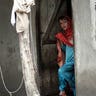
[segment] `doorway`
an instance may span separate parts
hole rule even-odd
[[[58,17],[63,16],[61,15],[66,15],[70,17],[71,19],[72,17],[72,11],[71,0],[58,0],[60,1],[56,0],[42,0],[40,3],[40,30],[41,46],[41,60],[42,64],[41,64],[42,66],[41,71],[42,69],[41,75],[43,79],[42,80],[42,86],[41,90],[42,96],[55,96],[59,94],[58,85],[58,66],[56,62],[57,55],[56,42],[55,34],[60,30],[60,27],[58,23]],[[73,94],[69,95],[72,96],[72,95]]]

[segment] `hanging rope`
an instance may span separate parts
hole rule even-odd
[[[12,96],[13,93],[17,93],[21,88],[23,84],[23,76],[21,82],[18,88],[14,91],[10,91],[7,87],[5,83],[5,82],[4,78],[3,73],[0,65],[0,72],[2,81],[5,89],[9,94],[11,96]]]

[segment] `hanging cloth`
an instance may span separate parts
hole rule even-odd
[[[13,27],[16,22],[16,12],[27,13],[29,13],[31,10],[31,5],[35,5],[35,0],[14,0],[13,6],[11,14],[11,25],[12,23]]]

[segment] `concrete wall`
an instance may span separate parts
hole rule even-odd
[[[22,76],[22,69],[20,60],[19,47],[18,35],[16,34],[15,27],[12,27],[10,23],[10,19],[12,4],[13,2],[10,0],[1,0],[0,3],[0,12],[3,14],[0,14],[0,52],[0,65],[2,68],[3,73],[5,81],[7,88],[11,91],[13,91],[17,89],[21,82]],[[41,86],[41,89],[44,94],[42,95],[52,95],[52,96],[57,93],[58,93],[58,86],[57,69],[58,67],[56,63],[50,61],[54,61],[54,59],[56,59],[57,52],[56,54],[56,45],[54,44],[48,44],[43,46],[42,46],[41,50],[42,54],[42,63],[41,65],[39,61],[39,66],[43,65],[43,69],[41,73],[42,74],[41,77],[42,83],[40,86],[40,82],[38,82],[38,74],[36,74],[36,80],[39,86],[39,87]],[[50,17],[53,13],[55,8],[57,7],[58,0],[41,0],[40,3],[40,16],[41,30],[38,31],[38,33],[39,37],[41,33],[40,32],[44,33]],[[34,62],[34,64],[37,64],[37,53],[36,48],[37,44],[35,43],[39,40],[36,41],[37,38],[36,37],[37,33],[36,26],[37,28],[36,24],[35,19],[36,21],[36,7],[33,7],[32,10],[32,15],[31,13],[32,18],[30,19],[30,23],[33,25],[32,30],[33,34],[30,34],[31,40],[31,42],[32,52],[34,49],[34,53],[35,55],[33,56]],[[57,20],[58,17],[64,14],[66,14],[67,7],[66,6],[66,0],[65,0],[60,8],[60,9],[56,17],[55,16],[55,21],[53,22],[51,30],[49,35],[49,39],[54,40],[54,35],[57,31],[58,33],[59,28]],[[0,96],[9,96],[5,89],[0,76]],[[18,92],[12,95],[14,96],[26,96],[26,94],[24,84],[23,85],[19,92]],[[34,67],[37,73],[37,65],[34,65]],[[34,41],[34,44],[32,44],[33,43]],[[34,15],[33,13],[34,11]],[[34,46],[33,48],[32,46]]]
[[[76,60],[75,58],[76,62],[76,79],[77,95],[75,96],[95,96],[96,94],[96,49],[93,48],[92,44],[92,40],[93,40],[91,36],[92,36],[92,32],[91,27],[92,29],[91,19],[90,2],[90,0],[72,0],[73,13],[74,21],[75,40],[75,52]]]
[[[4,78],[7,88],[11,91],[13,91],[17,89],[21,82],[22,78],[22,72],[20,58],[19,49],[18,36],[15,31],[15,28],[12,27],[10,23],[10,19],[12,4],[13,3],[12,0],[0,0],[0,13],[1,11],[0,16],[0,65],[2,68]],[[1,76],[0,77],[0,96],[9,96],[7,92],[5,91],[4,86],[2,83]],[[23,83],[23,85],[19,92],[16,93],[12,96],[26,96],[24,85]]]

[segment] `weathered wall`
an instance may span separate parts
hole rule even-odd
[[[95,96],[96,94],[96,71],[95,73],[96,69],[96,49],[94,50],[92,46],[92,32],[91,27],[92,29],[91,20],[90,4],[90,0],[72,0],[73,10],[74,23],[75,39],[75,51],[76,55],[75,53],[76,58],[75,56],[76,64],[76,81],[77,91],[77,95],[75,96]]]
[[[7,88],[11,91],[13,91],[17,89],[21,82],[22,78],[22,72],[20,58],[19,50],[19,46],[18,37],[15,31],[15,28],[12,27],[10,23],[11,8],[12,6],[12,0],[0,0],[0,13],[1,11],[0,18],[0,65],[2,68],[4,78]],[[2,83],[1,76],[0,77],[0,96],[9,96],[7,92],[5,91],[4,86]],[[26,96],[24,85],[23,85],[19,92],[18,92],[12,96]]]
[[[57,72],[58,68],[57,70],[58,67],[56,62],[56,58],[57,52],[56,53],[57,49],[56,51],[56,45],[54,44],[49,45],[51,44],[49,44],[44,46],[43,45],[41,52],[42,50],[42,62],[43,66],[42,70],[43,68],[42,73],[42,79],[43,77],[42,82],[42,89],[43,95],[41,96],[48,96],[46,95],[55,96],[53,95],[58,93],[58,81],[57,77],[58,79],[57,75],[58,73]]]
[[[0,12],[3,14],[0,14],[0,64],[2,68],[6,84],[9,89],[13,91],[13,90],[17,89],[21,81],[22,77],[22,70],[21,66],[19,50],[19,46],[18,37],[15,31],[15,28],[12,27],[10,23],[10,16],[11,12],[12,2],[11,0],[1,0],[0,3]],[[42,60],[42,64],[39,64],[39,66],[43,66],[42,70],[41,75],[42,84],[38,86],[41,86],[41,89],[44,94],[42,96],[48,95],[52,95],[52,96],[57,93],[58,93],[58,84],[57,71],[58,65],[53,62],[50,61],[54,61],[52,60],[56,59],[56,46],[53,42],[53,44],[47,44],[42,46],[41,44]],[[33,37],[33,39],[31,39],[31,43],[34,42],[34,48],[34,53],[35,55],[33,59],[34,59],[35,64],[37,64],[37,60],[36,41],[36,34],[39,35],[43,35],[41,34],[45,33],[46,26],[48,23],[49,19],[53,12],[53,9],[57,7],[58,2],[57,1],[59,0],[40,0],[41,5],[40,14],[40,18],[41,26],[40,24],[41,30],[40,29],[37,34],[36,32],[37,32],[35,28],[37,27],[35,26],[32,27],[33,35],[31,33],[30,36],[32,35]],[[51,27],[52,27],[49,33],[49,39],[54,40],[54,35],[59,29],[58,23],[57,20],[58,17],[64,14],[66,14],[67,7],[66,6],[66,0],[64,0],[59,10],[57,15],[54,20],[55,20],[52,25]],[[2,95],[7,96],[8,94],[5,90],[1,80],[1,77],[0,79],[0,95]],[[19,92],[13,95],[13,96],[17,95],[18,96],[26,96],[24,85],[23,86]],[[31,14],[32,18],[31,20],[33,25],[36,25],[35,18],[37,21],[36,16],[36,14],[34,13],[35,14]],[[41,83],[37,81],[38,77],[38,74],[36,74],[37,78],[36,77],[37,83]],[[35,6],[32,10],[33,11],[35,12],[36,10]],[[34,65],[36,70],[37,71],[36,65]],[[38,21],[37,24],[39,24]],[[33,47],[33,44],[31,44],[32,45]]]

